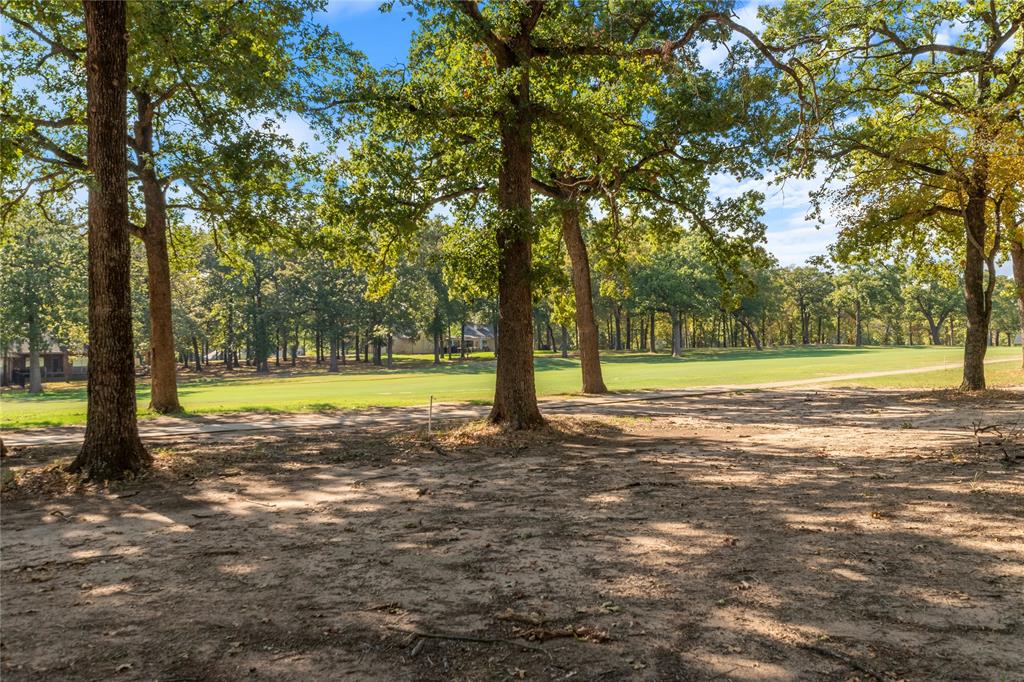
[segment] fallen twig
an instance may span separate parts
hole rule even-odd
[[[812,643],[799,643],[800,647],[827,657],[833,658],[842,662],[854,669],[864,673],[881,682],[888,682],[891,678],[884,673],[881,673],[853,658],[843,653]]]
[[[490,644],[504,644],[542,653],[550,658],[552,653],[540,646],[520,640],[484,637],[451,633],[434,633],[408,629],[392,626],[385,626],[390,630],[424,638]]]

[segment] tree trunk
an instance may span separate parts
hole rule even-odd
[[[440,332],[438,328],[439,320],[436,311],[435,312],[433,335],[433,365],[439,365],[441,357],[440,338]]]
[[[564,325],[560,325],[561,329],[561,343],[560,345],[561,357],[566,360],[569,356],[568,350],[569,342],[569,333],[567,327]]]
[[[670,311],[670,315],[672,330],[672,339],[671,344],[673,357],[681,357],[681,352],[682,340],[681,317],[679,311]]]
[[[580,224],[580,206],[574,203],[561,209],[562,234],[570,260],[572,282],[574,291],[579,354],[582,372],[583,392],[593,394],[608,393],[604,383],[600,361],[598,330],[594,314],[590,266],[586,245],[583,239]]]
[[[1022,367],[1024,367],[1024,234],[1019,234],[1011,243],[1011,253],[1013,277],[1015,285],[1019,320],[1019,326],[1022,342]],[[1024,225],[1017,229],[1024,230]]]
[[[196,335],[192,335],[192,340],[193,350],[195,357],[195,366],[196,372],[202,372],[202,368],[201,357],[198,339]]]
[[[930,312],[925,312],[924,316],[929,326],[929,333],[932,345],[938,346],[942,345],[941,334],[940,335],[943,319],[936,322]]]
[[[42,369],[40,366],[40,355],[39,350],[43,342],[36,312],[32,311],[29,318],[29,332],[28,336],[29,354],[29,394],[38,394],[42,392]]]
[[[338,358],[339,338],[337,333],[331,334],[330,343],[329,372],[338,372],[339,370]]]
[[[126,140],[127,27],[125,2],[119,0],[85,1],[87,95],[89,190],[88,270],[89,302],[89,346],[87,423],[82,449],[69,468],[94,480],[116,479],[139,472],[151,460],[140,440],[137,427],[130,282]]]
[[[649,346],[650,353],[656,353],[656,312],[651,310],[650,315]]]
[[[463,320],[460,325],[460,353],[461,359],[465,359],[467,357],[466,350],[465,327],[465,320]]]
[[[501,349],[497,361],[495,397],[488,421],[518,430],[529,429],[543,424],[536,397],[533,352],[533,338],[531,283],[532,272],[532,220],[531,209],[532,137],[528,65],[520,63],[513,50],[509,50],[510,54],[499,57],[499,67],[505,76],[517,75],[517,81],[508,92],[512,109],[501,121],[501,164],[498,181],[498,203],[501,213],[496,233],[498,260],[499,321],[501,332]],[[524,32],[516,41],[529,41],[529,34]]]
[[[389,370],[393,367],[393,335],[389,333],[387,337],[386,348],[386,365]]]
[[[153,115],[151,99],[147,92],[135,92],[138,112],[134,147],[140,170],[139,175],[145,207],[145,221],[141,235],[146,255],[151,349],[152,353],[150,410],[159,413],[171,413],[181,411],[176,384],[175,348],[173,333],[171,285],[167,239],[167,210],[165,189],[158,178],[151,161],[154,148],[152,119]]]
[[[299,326],[297,322],[294,329],[294,339],[292,347],[291,359],[291,363],[292,367],[295,367],[297,363],[298,350],[299,342]]]
[[[737,318],[741,325],[745,328],[754,344],[757,351],[761,351],[763,348],[761,340],[755,329],[745,317],[739,317]]]
[[[981,390],[985,388],[984,361],[987,349],[987,342],[991,309],[990,300],[991,293],[985,285],[985,244],[987,233],[986,214],[986,193],[982,184],[979,188],[980,179],[976,177],[974,191],[970,192],[964,215],[966,242],[966,255],[964,271],[964,285],[967,325],[964,356],[963,379],[960,389],[966,391]]]
[[[614,350],[619,351],[623,350],[621,330],[622,322],[622,313],[620,304],[616,304],[614,310]]]

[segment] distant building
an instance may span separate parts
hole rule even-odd
[[[487,325],[479,325],[468,323],[465,326],[465,334],[466,348],[467,352],[472,351],[489,351],[494,349],[494,336],[492,330]],[[460,336],[456,335],[452,340],[455,345],[455,350],[461,350],[459,345],[461,341]]]
[[[494,334],[488,326],[466,323],[465,328],[466,352],[491,351],[494,347]],[[434,350],[432,335],[425,334],[415,339],[397,334],[393,340],[393,352],[397,354],[432,354]],[[461,338],[458,328],[453,328],[450,341],[452,353],[461,353]],[[441,340],[441,352],[447,353],[448,349],[445,343],[445,338]]]
[[[39,354],[41,366],[41,373],[43,381],[54,380],[67,380],[84,373],[75,371],[67,348],[60,345],[51,338],[44,342],[44,347]],[[24,373],[27,381],[30,359],[29,346],[27,342],[12,344],[5,349],[3,361],[2,385],[10,385],[21,382],[16,381],[17,374]]]

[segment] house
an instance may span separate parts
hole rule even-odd
[[[433,354],[433,340],[431,336],[427,335],[422,335],[417,338],[413,338],[402,335],[394,335],[392,342],[392,353],[403,355],[428,354]]]
[[[60,345],[52,339],[45,339],[44,347],[39,354],[43,381],[52,380],[68,380],[72,378],[73,368],[67,348]],[[3,361],[2,385],[10,385],[17,383],[16,378],[19,374],[25,373],[26,381],[28,376],[30,352],[27,341],[9,345],[5,350]]]
[[[467,353],[477,351],[488,351],[494,349],[494,337],[489,327],[466,322],[464,330]],[[393,340],[393,352],[397,354],[432,354],[434,350],[432,335],[424,334],[415,339],[406,336],[396,335]],[[461,352],[461,337],[459,328],[453,327],[450,341],[452,354]],[[441,353],[448,353],[448,348],[445,344],[445,339],[441,339]]]
[[[478,351],[486,351],[493,350],[494,346],[494,336],[492,331],[489,326],[466,323],[464,333],[467,352]],[[461,337],[457,335],[452,338],[455,350],[460,350]]]

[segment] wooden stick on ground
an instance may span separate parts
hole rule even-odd
[[[521,640],[483,637],[453,633],[432,633],[391,626],[385,626],[390,630],[423,638],[437,639],[488,644],[504,644],[542,653],[550,658],[552,653],[542,647]]]
[[[811,643],[801,643],[797,645],[807,650],[829,657],[833,658],[844,663],[850,667],[864,673],[881,682],[889,682],[890,678],[886,675],[875,670],[845,654],[822,646]]]

